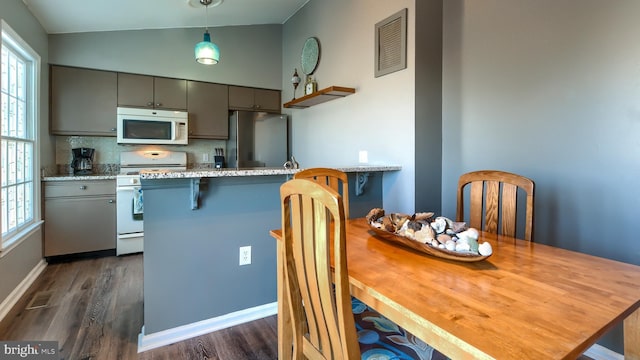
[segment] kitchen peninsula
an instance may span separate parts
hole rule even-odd
[[[171,172],[142,172],[140,177],[144,195],[145,233],[144,274],[144,324],[139,343],[139,352],[240,323],[272,315],[277,312],[276,244],[269,235],[269,230],[281,227],[281,215],[279,187],[299,169],[269,168],[218,169]],[[352,217],[363,217],[372,207],[382,207],[383,180],[402,169],[398,166],[357,166],[336,168],[349,174],[350,212]],[[240,247],[251,246],[249,265],[239,265]]]

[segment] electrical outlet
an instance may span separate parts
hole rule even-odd
[[[368,163],[368,153],[366,150],[363,150],[359,151],[359,163]]]
[[[207,153],[203,153],[202,156],[202,161],[204,162],[208,162],[209,160],[209,154]]]
[[[251,246],[244,246],[239,248],[239,265],[247,265],[251,264]]]

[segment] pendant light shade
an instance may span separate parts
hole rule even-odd
[[[212,42],[208,30],[205,30],[203,41],[196,44],[195,49],[195,57],[197,62],[202,64],[209,65],[218,64],[220,56],[220,52],[218,46]]]
[[[208,27],[205,23],[205,32],[203,36],[203,41],[196,44],[195,49],[195,58],[197,62],[202,64],[209,65],[218,64],[220,57],[220,53],[219,49],[217,45],[211,42],[211,38],[208,31]],[[199,0],[200,4],[205,5],[205,21],[208,17],[208,6],[212,4],[212,0]],[[213,6],[219,5],[224,0],[217,0]]]

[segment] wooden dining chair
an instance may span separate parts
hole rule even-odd
[[[469,226],[492,233],[516,237],[519,219],[524,219],[524,232],[523,239],[532,241],[534,200],[534,182],[530,179],[523,176],[503,171],[489,170],[482,170],[467,173],[460,176],[458,183],[456,221],[464,221],[465,208],[464,203],[465,186],[470,185],[469,200],[470,204],[469,211]],[[524,218],[518,215],[518,209],[517,202],[519,189],[525,193],[519,197],[526,199]]]
[[[302,170],[294,174],[294,179],[309,179],[328,186],[337,192],[341,194],[343,201],[345,212],[345,217],[349,219],[349,189],[347,173],[341,171],[336,169],[319,167],[317,168],[310,168]]]
[[[307,179],[293,179],[281,185],[282,224],[284,247],[284,276],[293,336],[293,359],[324,359],[347,360],[377,358],[424,359],[428,360],[447,359],[443,355],[350,295],[347,262],[346,221],[342,196],[336,191],[326,186]]]

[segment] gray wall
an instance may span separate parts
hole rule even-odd
[[[475,169],[502,169],[531,177],[536,182],[535,241],[640,265],[640,243],[635,235],[637,218],[640,213],[640,140],[640,48],[638,44],[640,4],[637,0],[536,0],[496,0],[492,1],[457,0],[444,2],[443,97],[443,214],[452,217],[455,213],[455,185],[460,174]],[[622,349],[621,332],[617,329],[600,343],[621,353]]]
[[[54,64],[180,78],[193,80],[276,89],[280,89],[282,82],[282,25],[257,25],[249,26],[215,27],[209,29],[213,42],[219,46],[221,53],[221,61],[213,66],[207,66],[196,63],[194,57],[194,45],[202,40],[204,29],[197,28],[121,31],[62,34],[49,34],[49,62]]]
[[[40,153],[40,164],[54,164],[53,144],[48,136],[48,71],[47,64],[48,50],[46,34],[40,25],[27,9],[21,0],[5,0],[0,2],[0,17],[41,56],[42,65],[41,72],[42,79],[40,93],[40,115],[39,128],[41,144]],[[38,230],[6,254],[0,254],[0,302],[1,304],[14,289],[28,274],[42,258],[42,231]]]

